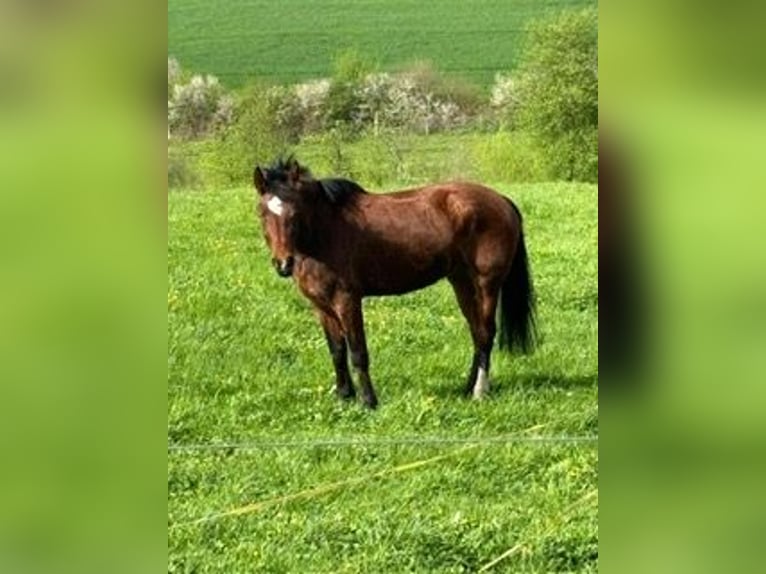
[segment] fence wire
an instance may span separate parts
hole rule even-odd
[[[213,512],[197,518],[169,524],[169,531],[179,527],[196,525],[229,517],[254,513],[272,505],[282,504],[302,499],[313,499],[352,484],[363,484],[372,479],[378,479],[417,469],[442,461],[483,445],[511,444],[595,444],[598,440],[598,435],[528,435],[545,427],[548,423],[541,423],[512,434],[478,437],[403,436],[399,437],[331,437],[316,439],[261,439],[244,442],[218,442],[191,444],[168,444],[169,452],[221,451],[255,451],[271,448],[302,448],[358,446],[419,445],[435,446],[446,445],[463,445],[459,448],[430,458],[412,461],[392,467],[382,469],[363,476],[354,476],[335,482],[320,484],[297,492],[279,495],[221,511]],[[489,569],[515,552],[517,548],[512,548],[486,565],[483,570]]]
[[[533,445],[538,444],[578,444],[597,443],[598,435],[541,435],[535,436],[507,435],[505,436],[470,437],[414,437],[410,436],[394,437],[335,437],[315,439],[261,439],[242,442],[220,442],[181,444],[168,444],[168,451],[174,453],[209,451],[232,451],[245,452],[279,448],[294,449],[345,447],[408,446],[482,445],[523,444]]]

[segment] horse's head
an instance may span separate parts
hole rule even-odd
[[[292,156],[285,160],[280,160],[268,168],[256,167],[254,171],[254,184],[259,196],[258,207],[265,239],[272,255],[272,262],[280,276],[289,277],[292,273],[297,255],[308,240],[315,197],[314,189],[318,183],[311,176],[307,169],[303,167]]]

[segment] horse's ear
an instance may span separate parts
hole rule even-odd
[[[256,190],[262,195],[266,193],[267,186],[266,183],[267,177],[266,170],[260,167],[261,166],[256,166],[254,170],[253,179]]]
[[[303,174],[303,170],[297,161],[291,156],[288,161],[287,172],[287,179],[289,183],[294,185],[297,184]]]

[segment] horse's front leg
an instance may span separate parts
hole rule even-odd
[[[323,328],[335,370],[336,378],[336,392],[339,397],[346,400],[355,396],[355,391],[351,377],[349,373],[347,355],[347,346],[341,325],[338,319],[331,314],[317,308],[316,313]]]
[[[339,298],[335,306],[335,310],[340,320],[348,345],[351,357],[351,362],[356,372],[361,388],[361,399],[369,408],[375,408],[378,402],[369,374],[369,360],[364,329],[361,297],[346,295]]]

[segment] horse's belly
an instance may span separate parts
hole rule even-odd
[[[390,295],[406,293],[426,287],[445,277],[449,270],[449,258],[438,256],[423,261],[408,259],[389,260],[381,259],[370,265],[362,278],[364,295]]]

